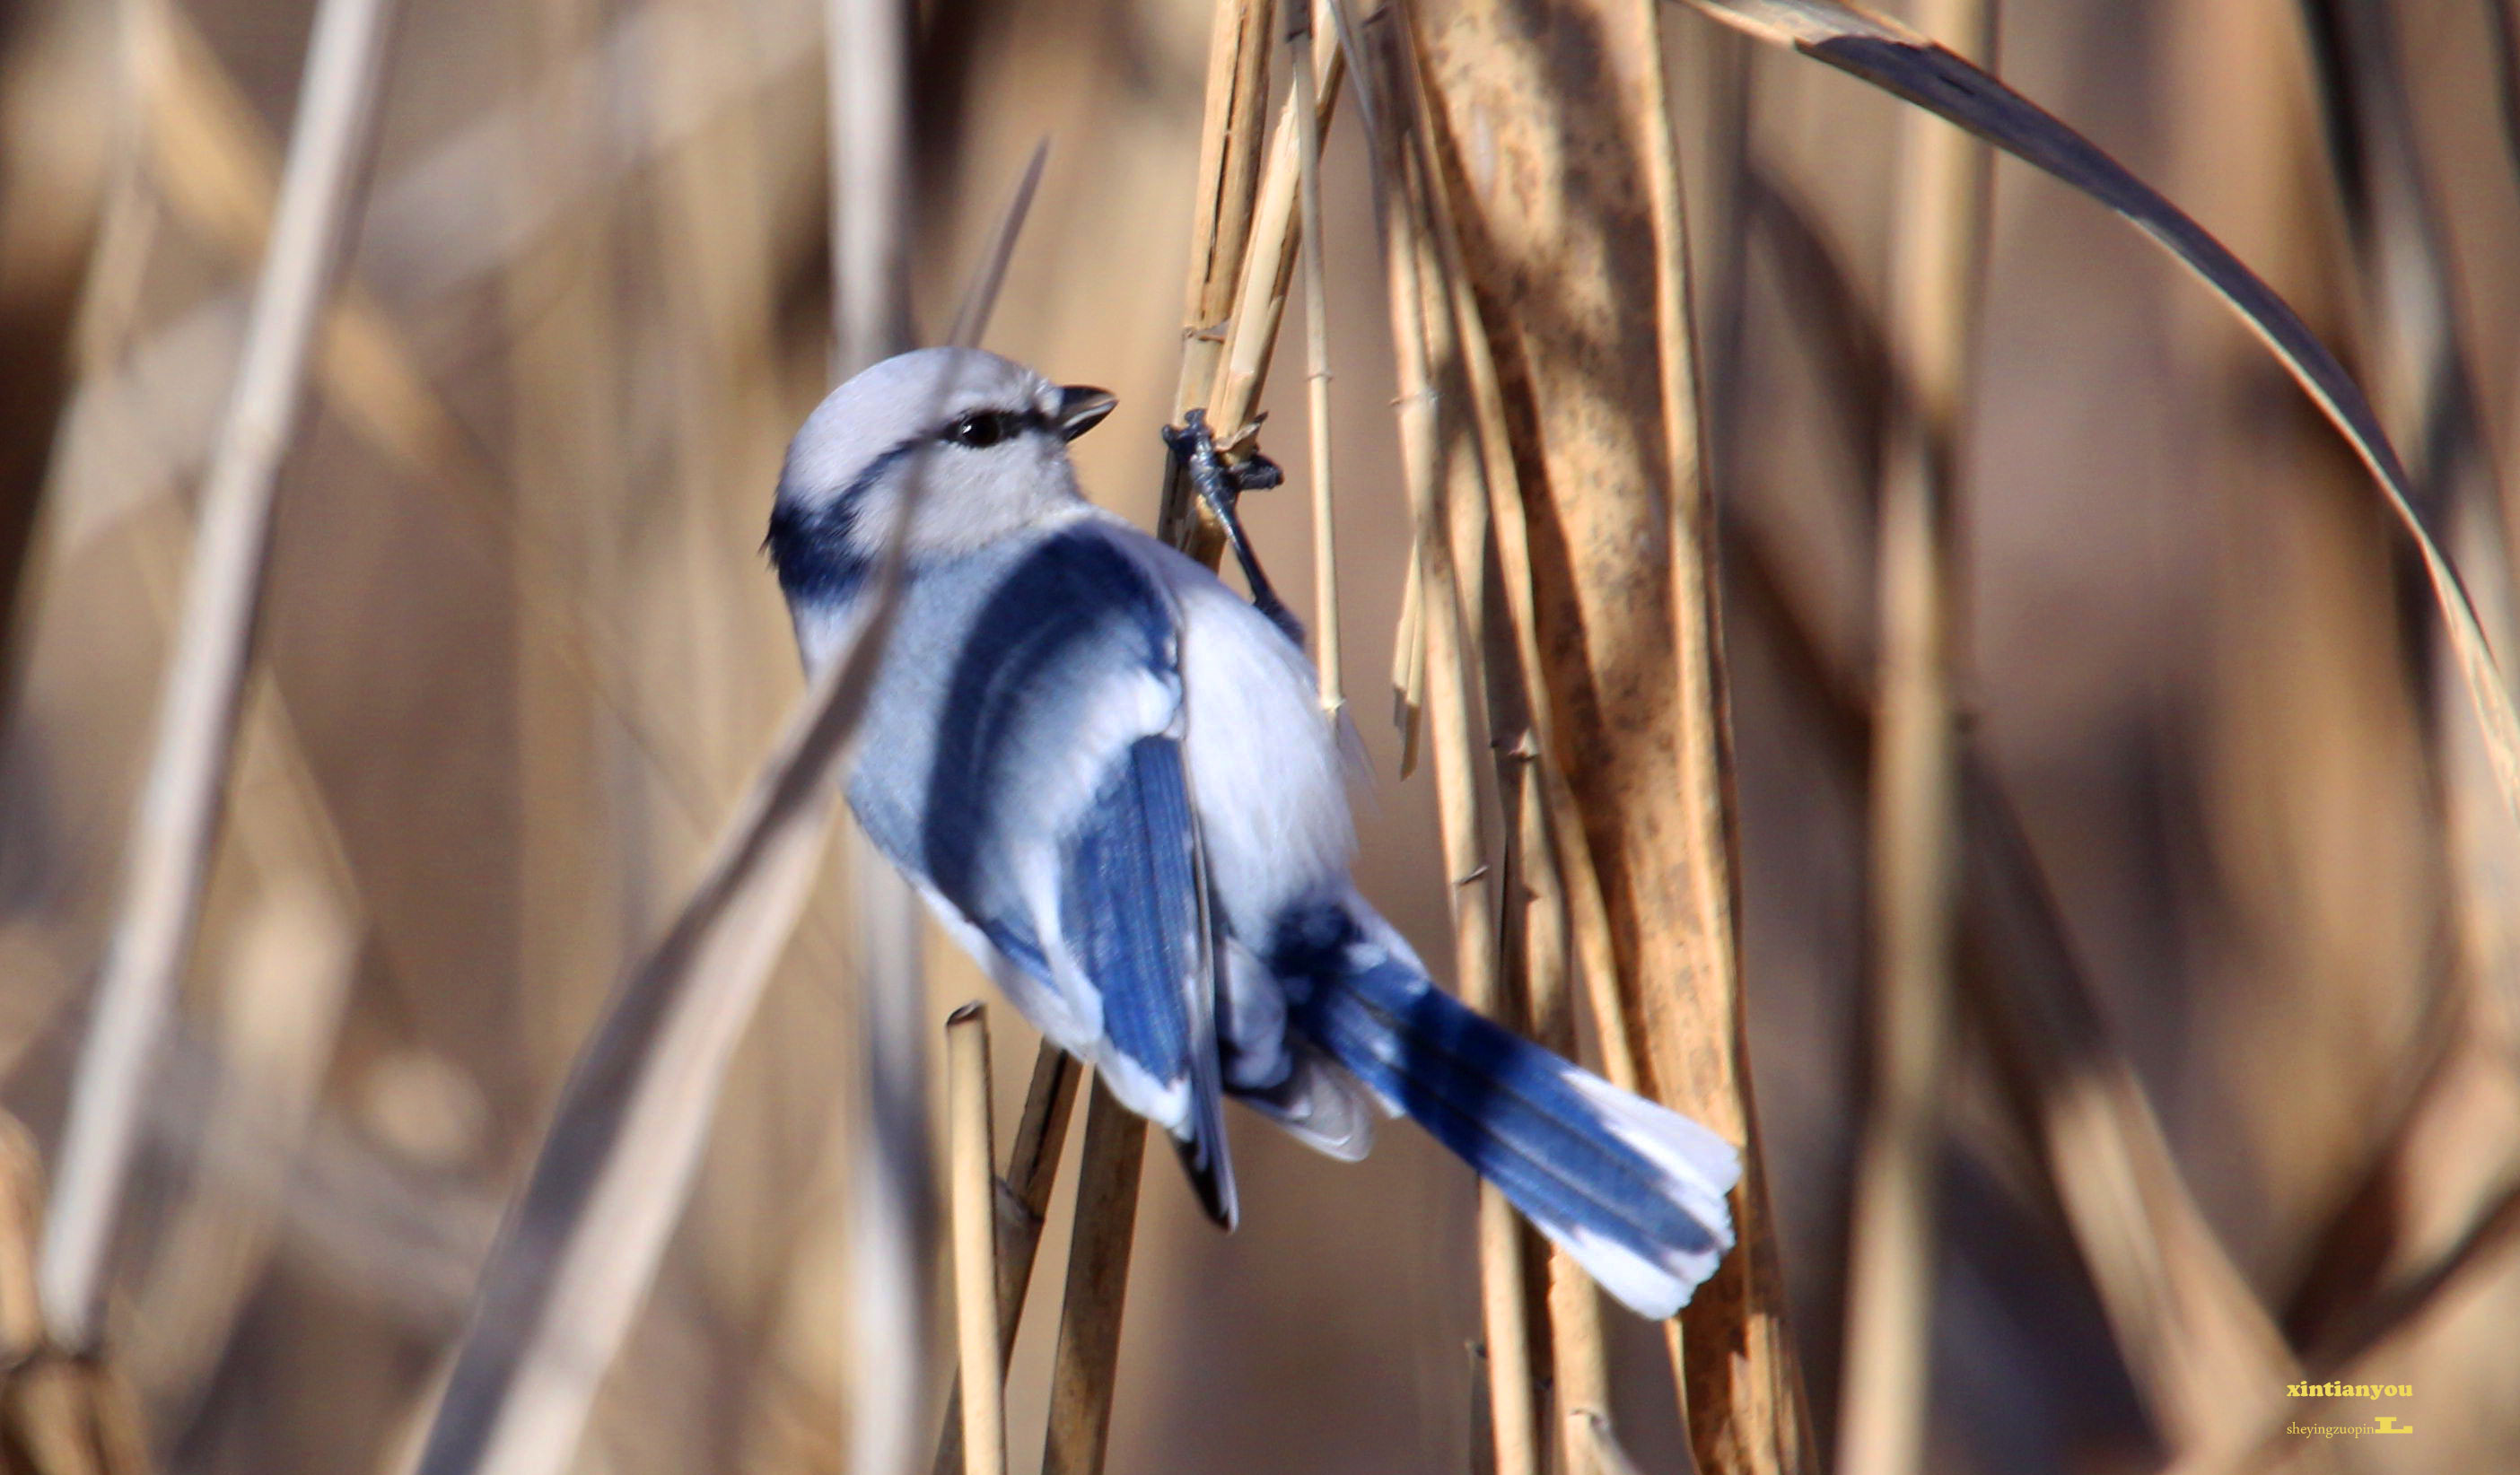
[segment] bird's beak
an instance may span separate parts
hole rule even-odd
[[[1117,405],[1116,395],[1097,387],[1070,385],[1059,388],[1060,399],[1054,423],[1061,440],[1072,441],[1104,419]]]

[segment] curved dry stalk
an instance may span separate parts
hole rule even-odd
[[[1906,128],[1891,296],[1892,333],[1911,393],[1897,401],[1883,464],[1877,551],[1878,707],[1870,782],[1870,1083],[1851,1211],[1846,1350],[1836,1463],[1848,1475],[1908,1475],[1923,1466],[1931,1360],[1943,1096],[1952,1028],[1952,982],[1959,845],[1956,691],[1962,626],[1957,505],[1984,247],[1990,156],[1971,136],[1912,112]],[[1919,23],[1976,56],[1988,56],[1995,28],[1991,0],[1932,0]]]
[[[259,602],[277,474],[292,435],[314,329],[343,252],[374,120],[392,8],[390,0],[326,0],[317,13],[276,217],[220,445],[204,485],[194,559],[159,712],[151,768],[133,826],[123,896],[72,1092],[56,1192],[46,1221],[40,1275],[46,1322],[59,1346],[85,1351],[97,1341],[101,1286],[141,1121],[146,1079],[197,929],[202,889],[216,833]]]
[[[419,1475],[550,1475],[568,1466],[598,1386],[645,1295],[696,1171],[707,1125],[737,1041],[815,881],[851,736],[865,710],[897,604],[901,561],[896,529],[865,630],[803,696],[667,931],[615,996],[572,1072],[526,1184],[483,1272],[474,1316],[462,1340],[416,1466]]]
[[[648,1289],[690,1185],[734,1046],[811,893],[854,731],[870,698],[903,578],[901,534],[920,500],[924,478],[913,477],[895,516],[866,620],[849,647],[802,695],[664,936],[624,983],[575,1065],[531,1172],[483,1272],[474,1310],[417,1458],[416,1475],[553,1475],[571,1459],[596,1391]],[[910,1392],[879,1416],[859,1418],[852,1437],[873,1441],[895,1467],[906,1464],[917,1422],[925,1297],[904,1295],[905,1282],[923,1287],[924,1052],[914,1046],[876,1089],[875,1141],[856,1144],[878,1181],[859,1196],[886,1211],[870,1231],[861,1224],[852,1275],[891,1274],[889,1319],[858,1306],[860,1336],[888,1335],[899,1363],[862,1358],[861,1377],[894,1372]],[[919,1030],[919,996],[861,972],[862,998],[880,1015],[867,1032],[870,1042]],[[878,967],[903,968],[899,937],[870,940]],[[873,917],[860,916],[876,929],[911,916],[906,905]],[[859,884],[891,872],[878,861],[857,871]]]
[[[2228,304],[2312,397],[2363,462],[2422,560],[2481,730],[2487,757],[2509,817],[2520,821],[2520,722],[2474,605],[2421,509],[2416,491],[2362,390],[2286,302],[2203,227],[2088,140],[1990,74],[1896,23],[1828,0],[1687,0],[1698,9],[1764,41],[1801,51],[1969,130],[2114,210],[2160,244]]]

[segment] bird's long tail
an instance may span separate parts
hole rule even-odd
[[[1315,952],[1301,979],[1290,979],[1294,1022],[1392,1108],[1413,1118],[1497,1187],[1550,1239],[1569,1252],[1606,1291],[1636,1312],[1656,1320],[1676,1314],[1734,1241],[1726,1196],[1740,1175],[1737,1152],[1711,1129],[1624,1091],[1486,1019],[1434,986],[1398,943],[1382,947],[1350,933],[1345,945]]]

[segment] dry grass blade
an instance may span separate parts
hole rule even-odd
[[[2474,606],[2424,514],[2401,460],[2359,385],[2282,298],[2198,223],[2089,141],[1992,75],[1892,22],[1827,0],[1688,0],[1699,10],[1774,44],[1792,47],[1955,122],[2113,209],[2162,245],[2229,304],[2310,394],[2365,464],[2419,554],[2445,622],[2506,810],[2520,821],[2520,723]]]
[[[979,271],[974,275],[945,341],[953,346],[977,347],[982,341],[1023,221],[1026,217],[1046,165],[1051,141],[1046,137],[1037,143],[1001,220],[1000,228],[984,251]]]
[[[961,1425],[966,1475],[1004,1475],[1007,1464],[997,1231],[989,1048],[984,1006],[970,1004],[958,1008],[947,1022],[948,1174],[961,1393]]]
[[[1933,1318],[1943,1095],[1948,1052],[1959,839],[1955,694],[1961,624],[1956,504],[1985,227],[1988,153],[1969,136],[1912,112],[1906,130],[1891,298],[1894,335],[1910,393],[1899,401],[1884,457],[1876,561],[1880,650],[1879,708],[1871,775],[1871,1079],[1852,1209],[1846,1349],[1836,1464],[1850,1475],[1902,1475],[1922,1468]],[[1921,19],[1926,29],[1983,57],[1994,35],[1988,0],[1936,0]]]
[[[1374,178],[1399,387],[1396,405],[1404,468],[1413,514],[1426,698],[1426,732],[1433,753],[1444,860],[1454,923],[1456,978],[1464,1003],[1494,1016],[1501,1010],[1497,925],[1482,844],[1474,747],[1485,723],[1472,702],[1467,633],[1475,624],[1445,495],[1457,469],[1453,450],[1438,420],[1436,376],[1450,366],[1452,324],[1436,247],[1430,238],[1422,150],[1414,142],[1415,91],[1407,22],[1392,8],[1367,20],[1358,72],[1374,97]],[[1482,1299],[1490,1365],[1489,1400],[1499,1475],[1526,1475],[1542,1466],[1541,1443],[1523,1271],[1523,1229],[1498,1188],[1482,1183],[1479,1191],[1479,1242]]]
[[[47,1323],[60,1346],[82,1351],[94,1344],[104,1270],[140,1124],[146,1077],[194,937],[232,751],[259,601],[277,473],[291,440],[315,326],[341,256],[373,124],[391,10],[389,0],[327,0],[317,13],[278,210],[220,446],[202,492],[197,546],[159,713],[150,771],[128,847],[129,869],[65,1130],[58,1188],[45,1228],[41,1282]]]
[[[2359,261],[2369,374],[2380,417],[2408,452],[2409,475],[2428,515],[2447,537],[2491,640],[2508,650],[2515,619],[2507,516],[2461,332],[2456,274],[2416,131],[2389,6],[2369,0],[2303,0],[2302,9],[2328,116],[2328,155]],[[2437,750],[2455,886],[2452,899],[2463,949],[2463,982],[2483,992],[2509,1036],[2520,1039],[2520,969],[2514,969],[2515,886],[2520,886],[2520,834],[2503,822],[2472,728],[2454,719],[2454,697],[2436,658],[2430,661],[2430,736]],[[2489,29],[2503,35],[2500,16]]]

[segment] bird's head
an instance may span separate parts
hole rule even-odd
[[[872,366],[833,390],[813,412],[789,445],[766,544],[790,601],[844,595],[879,559],[905,492],[917,485],[918,502],[906,536],[913,557],[947,557],[975,550],[1075,505],[1080,499],[1065,444],[1104,418],[1117,401],[1102,389],[1057,385],[1022,365],[974,348],[926,348],[899,355]]]

